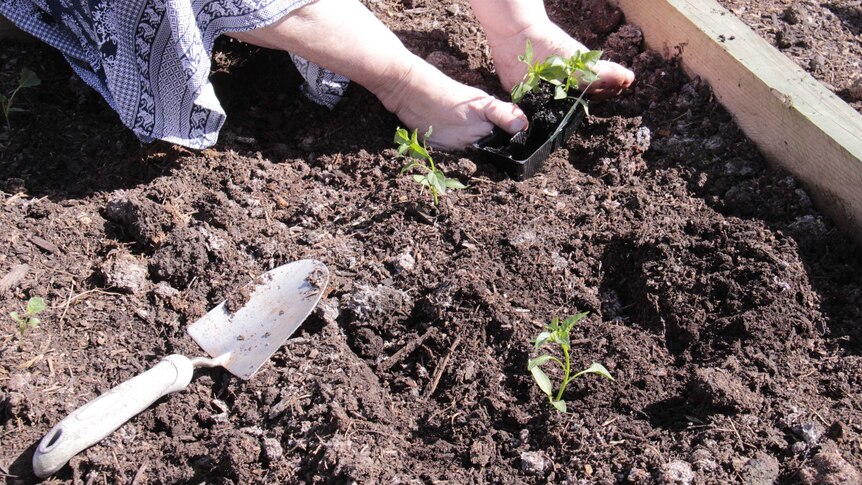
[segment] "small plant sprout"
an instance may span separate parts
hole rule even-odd
[[[11,128],[9,117],[10,113],[14,112],[25,111],[21,109],[13,106],[15,95],[22,89],[38,86],[42,83],[41,82],[37,75],[29,69],[23,68],[20,73],[17,87],[12,92],[8,98],[0,92],[0,108],[2,111],[6,122],[7,128]]]
[[[9,314],[12,319],[18,323],[20,333],[25,333],[27,329],[38,326],[41,322],[41,321],[36,315],[44,311],[46,307],[46,301],[41,297],[33,297],[28,300],[25,313],[22,316],[18,311],[13,311]]]
[[[576,323],[587,316],[588,312],[583,312],[567,318],[561,322],[559,317],[554,317],[549,325],[534,339],[534,350],[538,351],[545,346],[555,344],[559,346],[563,355],[563,360],[548,353],[542,354],[528,361],[528,368],[537,384],[548,397],[552,405],[560,412],[565,413],[567,409],[566,402],[562,399],[564,391],[570,382],[583,375],[589,373],[597,374],[611,380],[615,380],[603,365],[595,362],[588,368],[574,374],[571,373],[571,364],[570,353],[571,343],[570,336],[571,330]],[[563,374],[563,378],[556,393],[554,395],[552,382],[546,373],[542,370],[542,366],[550,362],[558,364]]]
[[[418,139],[418,130],[414,129],[411,135],[406,129],[398,127],[393,141],[398,145],[398,155],[408,157],[408,162],[401,170],[401,175],[413,169],[419,169],[422,173],[412,175],[414,181],[427,189],[431,194],[435,206],[439,204],[439,197],[446,194],[447,189],[463,189],[468,188],[458,180],[446,177],[444,173],[437,167],[429,153],[426,143],[432,132],[431,126],[425,135],[421,144]]]
[[[596,72],[596,62],[600,59],[602,52],[593,50],[584,52],[577,51],[569,59],[558,55],[551,55],[541,62],[534,60],[534,52],[531,42],[527,40],[525,54],[518,56],[518,60],[529,67],[523,81],[513,88],[511,94],[513,103],[518,103],[527,94],[537,89],[541,80],[554,86],[554,99],[562,99],[569,98],[568,93],[570,89],[577,88],[582,83],[586,83],[587,87],[600,78]],[[576,101],[587,109],[582,92]]]

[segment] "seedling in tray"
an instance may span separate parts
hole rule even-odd
[[[520,102],[525,95],[538,89],[542,80],[554,86],[554,100],[570,98],[568,93],[573,89],[577,89],[581,83],[587,83],[587,87],[598,79],[595,64],[600,59],[602,52],[593,50],[582,53],[578,51],[568,59],[558,55],[551,55],[541,62],[534,60],[534,52],[531,42],[527,39],[525,54],[518,56],[518,60],[527,65],[528,69],[523,81],[512,89],[511,96],[514,103]],[[587,105],[583,100],[583,93],[575,100],[587,111]]]
[[[572,375],[570,354],[571,342],[570,336],[571,330],[576,323],[588,315],[586,311],[567,318],[561,322],[559,317],[554,317],[548,327],[534,339],[534,350],[538,351],[547,345],[558,345],[563,355],[563,360],[548,353],[542,354],[528,361],[528,368],[537,384],[548,397],[551,404],[560,412],[566,412],[567,408],[566,403],[562,398],[566,388],[571,381],[587,373],[595,373],[613,381],[614,379],[603,365],[596,363],[585,369]],[[550,362],[558,364],[564,376],[555,395],[553,391],[553,385],[548,375],[542,370],[542,366]]]
[[[398,154],[407,157],[409,161],[401,170],[401,175],[413,169],[419,169],[422,173],[412,175],[414,181],[430,191],[435,206],[439,204],[439,196],[445,195],[447,189],[463,189],[467,187],[456,179],[448,178],[435,164],[428,151],[426,141],[432,132],[431,126],[420,144],[418,138],[418,130],[414,129],[411,135],[406,129],[398,127],[393,141],[398,145]]]
[[[531,42],[527,41],[525,54],[517,58],[529,67],[523,81],[514,87],[511,94],[514,102],[518,103],[529,119],[531,124],[528,130],[511,136],[498,129],[474,144],[483,157],[504,170],[516,180],[524,180],[540,170],[545,159],[565,141],[577,128],[588,113],[588,101],[584,99],[586,90],[598,77],[595,66],[601,55],[601,51],[577,52],[569,58],[553,55],[540,62],[535,60]],[[579,96],[569,96],[579,91]],[[585,83],[584,89],[578,89]]]

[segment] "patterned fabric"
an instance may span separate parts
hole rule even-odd
[[[215,39],[224,33],[248,31],[269,25],[312,0],[0,0],[0,13],[17,25],[61,51],[78,75],[101,94],[122,120],[144,142],[160,139],[198,149],[214,145],[226,117],[208,79],[210,72],[210,56]],[[338,102],[349,82],[347,78],[325,70],[298,56],[290,55],[306,81],[301,91],[312,100],[330,108]]]

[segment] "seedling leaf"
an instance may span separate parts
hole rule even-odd
[[[28,300],[27,307],[27,313],[33,315],[37,314],[45,310],[46,306],[45,300],[41,297],[33,297]]]
[[[586,52],[581,55],[581,61],[586,64],[593,64],[599,61],[603,51],[599,50],[591,50]]]
[[[528,370],[532,370],[535,367],[540,366],[552,359],[552,355],[544,354],[528,361]]]
[[[553,391],[551,382],[547,375],[543,372],[541,368],[536,366],[531,369],[532,375],[537,384],[540,388],[546,395],[551,396]]]
[[[567,406],[565,401],[561,400],[555,400],[557,401],[552,400],[551,403],[559,412],[563,413],[567,412]]]
[[[590,367],[582,371],[575,374],[572,378],[576,378],[584,374],[589,373],[594,373],[613,381],[615,380],[604,366],[598,363],[592,363]]]
[[[557,100],[564,99],[568,96],[567,93],[565,86],[559,85],[558,84],[555,88],[555,94],[554,99]]]
[[[542,331],[536,338],[534,343],[535,343],[534,349],[537,350],[543,346],[551,337],[551,333],[547,331]]]
[[[568,68],[566,60],[559,56],[554,55],[547,58],[540,66],[538,72],[538,77],[543,80],[555,84],[562,84],[568,75]]]
[[[396,131],[394,139],[394,143],[401,145],[407,145],[407,148],[409,148],[410,142],[410,137],[409,133],[406,129],[398,127]],[[399,145],[399,152],[401,151],[402,147]]]
[[[533,47],[530,40],[528,38],[526,42],[525,52],[525,56],[519,56],[519,60],[528,64],[528,65],[532,65],[534,53]]]
[[[445,176],[441,172],[437,170],[433,170],[427,174],[427,178],[431,185],[435,188],[437,192],[441,194],[445,194],[446,186]]]
[[[460,180],[447,178],[445,184],[446,184],[446,188],[451,189],[465,189],[468,187],[459,181]]]
[[[25,88],[39,86],[41,83],[41,81],[35,73],[31,70],[27,68],[23,68],[21,71],[19,81],[19,88]]]

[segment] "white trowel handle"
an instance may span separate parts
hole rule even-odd
[[[192,378],[193,366],[189,359],[181,355],[174,354],[167,357],[151,369],[119,385],[102,395],[77,409],[50,430],[41,441],[33,457],[33,471],[38,477],[43,478],[53,474],[65,465],[69,459],[81,451],[98,442],[164,395],[185,389]]]

